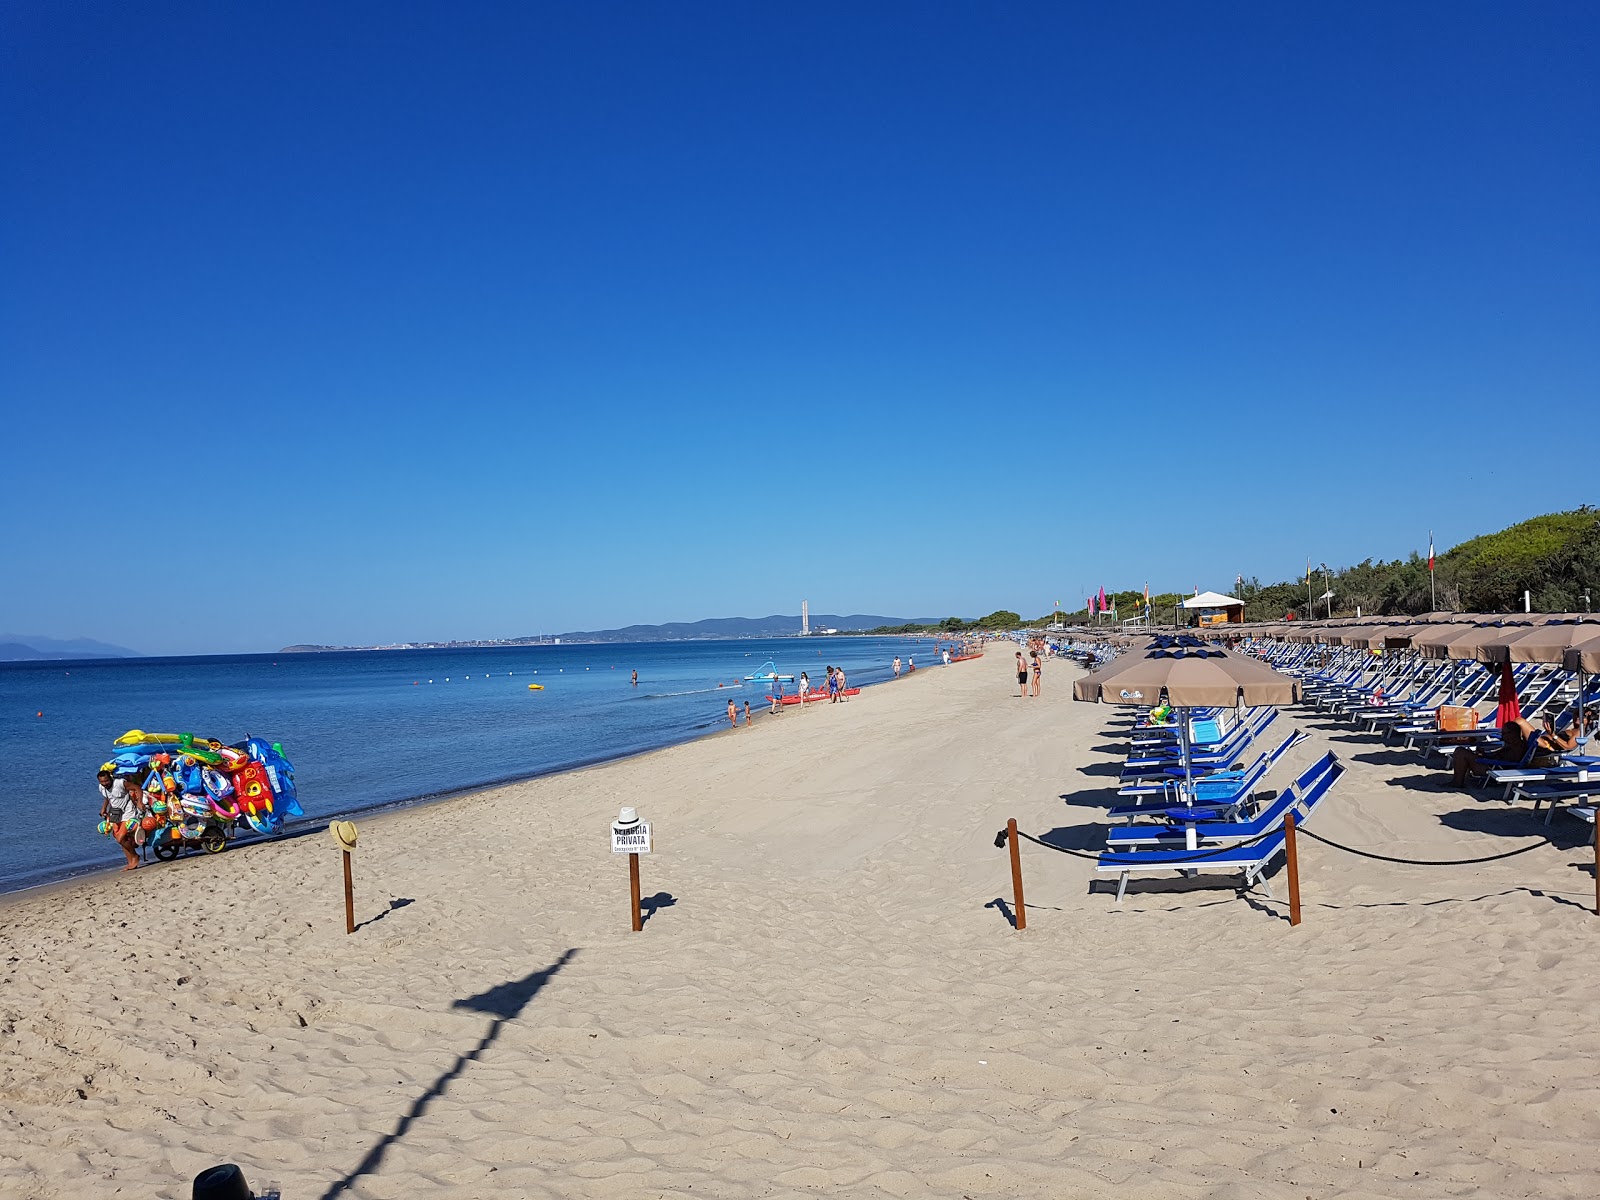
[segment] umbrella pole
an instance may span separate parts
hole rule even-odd
[[[1178,710],[1180,723],[1180,743],[1182,750],[1184,803],[1191,804],[1195,801],[1195,791],[1192,781],[1192,748],[1189,723],[1191,711],[1187,706]],[[1185,821],[1187,849],[1194,850],[1197,845],[1197,833],[1194,821]],[[1198,873],[1193,870],[1185,870],[1180,873],[1188,878]]]

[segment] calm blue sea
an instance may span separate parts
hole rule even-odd
[[[233,743],[249,734],[281,742],[295,767],[300,800],[310,821],[383,807],[556,771],[681,742],[723,726],[728,696],[763,711],[767,687],[740,681],[770,658],[784,674],[808,671],[816,687],[828,663],[844,666],[852,686],[889,680],[895,654],[933,665],[933,642],[915,639],[850,637],[444,650],[127,659],[110,661],[0,664],[0,892],[120,864],[117,846],[96,832],[100,799],[93,774],[123,731],[188,732]]]

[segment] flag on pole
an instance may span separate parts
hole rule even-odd
[[[1429,546],[1427,567],[1431,574],[1435,568],[1435,553],[1433,535],[1431,529],[1429,532]]]
[[[1110,610],[1107,604],[1105,590],[1102,584],[1098,596],[1099,612],[1109,612]]]

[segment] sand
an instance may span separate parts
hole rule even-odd
[[[658,753],[362,822],[356,870],[357,935],[344,935],[338,855],[325,833],[12,898],[0,908],[0,1196],[186,1197],[195,1171],[230,1159],[291,1197],[775,1197],[788,1196],[1493,1197],[1589,1195],[1600,1160],[1599,1032],[1593,1020],[1600,954],[1587,826],[1558,817],[1559,846],[1474,868],[1403,868],[1305,848],[1305,924],[1289,928],[1281,905],[1216,884],[1143,884],[1119,907],[1080,860],[1027,846],[1028,929],[1010,928],[1006,853],[992,844],[1006,817],[1072,845],[1101,846],[1118,709],[1070,702],[1071,667],[1052,663],[1042,699],[1019,700],[1003,651]],[[1439,787],[1406,756],[1320,729],[1281,766],[1295,771],[1331,744],[1351,766],[1315,826],[1349,843],[1436,857],[1496,851],[1543,829],[1525,810]],[[656,900],[642,934],[629,932],[625,862],[609,855],[606,824],[626,802],[654,823],[658,850],[643,861],[644,894]]]

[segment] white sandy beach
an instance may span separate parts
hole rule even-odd
[[[1589,1195],[1600,1163],[1599,935],[1587,826],[1558,817],[1561,844],[1493,865],[1452,868],[1393,867],[1302,844],[1306,923],[1291,930],[1283,906],[1217,886],[1143,884],[1123,905],[1088,887],[1089,863],[1025,846],[1029,928],[1010,928],[1008,861],[992,840],[1009,815],[1034,834],[1097,822],[1115,784],[1109,731],[1122,713],[1070,700],[1071,667],[1051,663],[1041,700],[1018,700],[1004,643],[985,657],[647,756],[363,822],[356,866],[357,935],[344,935],[338,855],[326,833],[24,895],[1,905],[0,1196],[184,1198],[196,1170],[236,1160],[256,1187],[275,1179],[292,1200],[350,1197],[780,1197],[784,1196],[1497,1197]],[[1544,829],[1526,810],[1424,784],[1412,758],[1318,731],[1268,781],[1278,788],[1331,744],[1350,767],[1313,827],[1342,841],[1426,858],[1494,853]],[[638,935],[628,931],[625,865],[610,855],[605,826],[625,803],[654,823],[658,851],[644,860],[644,895],[666,894]],[[1067,844],[1099,849],[1103,833],[1073,829]]]

